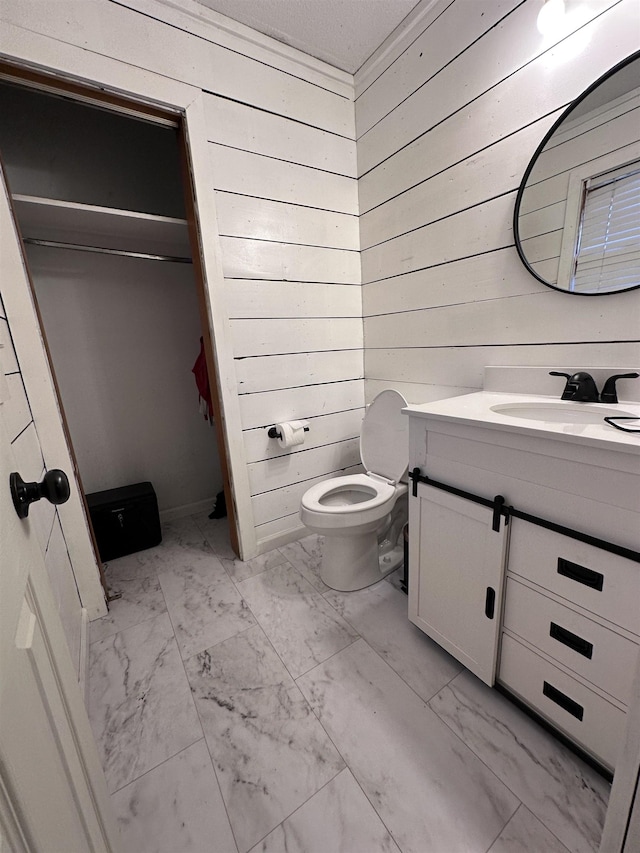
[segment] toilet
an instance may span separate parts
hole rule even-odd
[[[371,585],[401,565],[404,552],[402,532],[408,517],[408,491],[406,480],[408,461],[408,418],[401,413],[408,401],[396,390],[386,390],[378,394],[365,413],[360,436],[360,455],[367,473],[335,477],[312,486],[302,497],[300,516],[303,523],[312,531],[325,537],[320,575],[327,586],[339,591],[354,591]]]

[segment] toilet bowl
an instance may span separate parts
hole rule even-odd
[[[408,402],[396,390],[387,390],[380,393],[367,409],[363,422],[360,439],[360,454],[367,473],[335,477],[312,486],[302,497],[300,516],[306,527],[325,538],[320,575],[329,588],[344,591],[354,591],[375,583],[402,563],[404,551],[402,533],[408,514],[407,484],[401,480],[406,476],[408,461],[408,420],[401,412]]]

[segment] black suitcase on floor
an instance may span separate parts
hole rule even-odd
[[[150,481],[117,488],[86,495],[88,506],[101,560],[106,561],[158,545],[162,540],[156,495]]]

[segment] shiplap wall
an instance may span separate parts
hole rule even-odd
[[[327,104],[327,93],[306,85],[303,104],[295,98],[267,111],[209,93],[206,107],[227,300],[239,392],[243,432],[256,534],[263,549],[291,532],[302,530],[298,515],[301,496],[316,481],[352,469],[359,464],[358,440],[363,402],[362,320],[355,143],[336,94]],[[304,445],[285,451],[267,435],[267,428],[277,422],[308,418],[310,427]]]
[[[556,47],[545,46],[535,26],[538,0],[441,0],[414,18],[418,25],[371,61],[357,76],[358,195],[356,189],[354,116],[349,80],[309,58],[296,67],[257,41],[244,48],[225,30],[217,30],[201,7],[186,0],[181,10],[146,0],[46,3],[41,0],[7,0],[2,8],[11,39],[27,32],[89,51],[94,69],[106,61],[126,92],[127,77],[141,68],[165,80],[168,101],[176,83],[206,92],[207,131],[219,225],[226,306],[230,321],[243,444],[258,551],[301,531],[297,515],[300,496],[314,481],[355,466],[363,398],[360,299],[365,320],[367,396],[391,384],[415,402],[480,388],[484,364],[634,364],[637,353],[638,292],[595,301],[548,291],[524,270],[513,247],[511,218],[518,181],[535,147],[562,109],[598,76],[637,47],[637,5],[634,0],[593,0],[579,4],[584,23]],[[290,418],[310,418],[308,443],[294,453],[281,453],[266,436],[266,426]],[[358,258],[358,212],[362,257]]]
[[[198,187],[198,193],[215,192],[224,278],[224,302],[229,318],[236,376],[222,376],[225,394],[239,393],[239,415],[242,446],[236,449],[231,472],[237,487],[245,477],[248,499],[239,501],[245,527],[250,512],[256,536],[245,536],[244,558],[304,532],[298,517],[300,496],[316,480],[353,468],[358,461],[357,442],[364,401],[361,299],[355,133],[352,78],[318,61],[262,37],[238,38],[198,4],[185,0],[178,7],[149,0],[77,2],[70,0],[6,0],[2,7],[1,52],[34,62],[34,44],[44,44],[50,57],[59,43],[67,66],[98,80],[104,71],[126,93],[128,81],[147,72],[160,98],[171,104],[176,87],[205,93],[207,133],[214,187]],[[282,454],[265,430],[277,421],[308,418],[311,426],[305,446]]]
[[[301,527],[298,514],[301,495],[313,483],[359,464],[358,437],[363,405],[362,329],[355,145],[341,116],[333,109],[309,110],[310,103],[284,102],[276,114],[210,94],[207,99],[207,117],[229,315],[237,373],[243,431],[257,540],[265,544]],[[308,418],[311,427],[304,445],[285,452],[267,434],[267,427],[279,421]],[[314,98],[311,86],[305,97]]]
[[[57,510],[54,505],[44,499],[30,506],[28,519],[23,522],[31,527],[40,546],[75,669],[79,676],[81,636],[83,620],[82,608]],[[0,413],[4,420],[11,442],[18,472],[25,482],[41,481],[47,470],[25,388],[19,363],[13,345],[9,324],[0,293],[0,370],[4,373],[10,396],[2,405]]]
[[[640,291],[590,299],[551,291],[535,280],[519,262],[513,242],[512,214],[519,181],[537,145],[564,108],[600,75],[639,47],[639,7],[636,0],[591,0],[587,3],[567,2],[572,31],[556,44],[546,43],[536,28],[539,0],[444,0],[425,6],[405,34],[382,48],[356,75],[356,114],[362,256],[366,394],[368,399],[382,387],[395,386],[416,403],[482,388],[482,367],[491,364],[549,365],[558,368],[568,364],[615,366],[639,362]]]

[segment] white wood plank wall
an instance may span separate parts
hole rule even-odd
[[[41,500],[30,508],[28,521],[40,546],[75,669],[79,676],[82,621],[82,607],[59,518],[57,508],[46,500]],[[0,295],[0,371],[4,373],[9,390],[9,398],[1,404],[0,412],[11,438],[12,449],[16,460],[16,469],[25,482],[41,481],[47,470],[23,381],[22,375],[12,340],[10,328],[2,300]]]
[[[236,359],[242,422],[256,532],[261,549],[302,528],[297,515],[302,494],[313,482],[358,466],[358,439],[363,403],[362,319],[355,140],[325,128],[338,126],[319,113],[313,123],[299,120],[293,104],[284,104],[277,114],[211,94],[206,103],[224,273],[234,355]],[[304,445],[284,452],[266,433],[269,426],[279,421],[306,418],[311,426]]]
[[[149,0],[96,0],[90,4],[61,0],[53,5],[43,0],[7,0],[3,5],[4,32],[31,60],[26,44],[37,35],[92,52],[89,67],[96,68],[110,59],[109,73],[120,75],[122,91],[127,91],[127,78],[142,69],[155,75],[154,84],[170,104],[172,88],[185,85],[204,92],[207,130],[220,236],[225,297],[236,369],[235,382],[224,383],[238,389],[250,495],[258,552],[304,532],[297,515],[301,493],[317,479],[351,469],[357,461],[356,443],[364,402],[361,288],[353,78],[255,32],[247,40],[235,35],[234,26],[217,26],[215,14],[191,0],[165,5]],[[306,444],[284,455],[273,440],[265,440],[266,427],[280,420],[307,418],[312,426]],[[236,468],[235,480],[247,475]]]
[[[560,369],[566,364],[614,366],[619,363],[639,364],[640,290],[596,299],[559,293],[544,287],[524,269],[515,252],[512,229],[513,206],[520,179],[538,143],[565,107],[599,76],[638,48],[639,10],[636,0],[591,0],[574,14],[571,31],[557,44],[546,44],[536,28],[539,0],[441,0],[419,16],[385,53],[384,48],[356,74],[356,105],[367,401],[384,387],[395,386],[414,403],[468,392],[482,387],[482,367],[491,364],[547,365]]]
[[[238,394],[239,416],[258,551],[301,532],[296,513],[302,491],[317,479],[352,467],[363,404],[362,319],[364,315],[367,397],[383,387],[396,386],[414,402],[479,388],[484,364],[636,364],[640,291],[588,300],[547,290],[527,273],[515,254],[511,222],[517,184],[536,145],[561,111],[597,77],[638,47],[638,0],[594,0],[580,4],[581,19],[558,45],[544,45],[535,25],[540,0],[439,0],[412,15],[413,27],[386,44],[356,75],[355,117],[351,78],[260,36],[244,40],[223,27],[198,3],[182,0],[179,7],[150,0],[92,1],[4,0],[2,13],[5,54],[38,63],[36,47],[65,44],[65,72],[83,75],[88,61],[96,80],[106,72],[125,92],[131,76],[148,75],[158,99],[171,103],[175,89],[206,93],[207,134],[220,234],[225,298],[236,370],[224,393]],[[312,426],[306,444],[285,456],[265,436],[265,426],[291,418],[308,418]]]

